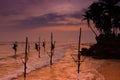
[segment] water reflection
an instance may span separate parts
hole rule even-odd
[[[40,69],[33,71],[27,75],[27,80],[104,80],[103,76],[100,75],[96,70],[94,66],[96,66],[99,62],[95,60],[92,61],[90,58],[87,58],[85,62],[81,65],[81,71],[78,75],[77,70],[77,66],[73,59],[72,60],[71,54],[74,52],[70,49],[67,49],[65,56],[63,59],[55,63],[51,66],[44,67]],[[23,76],[22,76],[17,79],[15,80],[23,80]],[[76,53],[77,53],[77,51],[73,51]]]

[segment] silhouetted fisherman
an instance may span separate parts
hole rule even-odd
[[[13,45],[13,49],[15,53],[15,59],[16,57],[17,47],[18,47],[17,43],[16,41]]]
[[[35,49],[36,49],[38,53],[38,57],[40,58],[40,42],[38,43],[39,44],[35,43]]]
[[[52,44],[51,49],[52,50],[54,50],[55,46],[56,45]]]
[[[45,39],[43,42],[43,45],[42,45],[44,49],[44,53],[45,52],[45,48],[46,44],[45,43]]]
[[[54,55],[54,51],[55,45],[55,40],[53,44],[52,42],[51,50],[53,51],[53,55]]]
[[[37,43],[35,43],[35,48],[38,52],[39,51],[39,47]]]
[[[54,54],[55,42],[55,40],[53,43],[53,33],[51,31],[51,50],[50,61],[50,65],[52,65],[52,58]]]

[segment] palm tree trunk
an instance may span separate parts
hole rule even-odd
[[[97,38],[97,35],[95,31],[93,29],[90,24],[90,20],[87,20],[88,26]]]
[[[91,30],[94,34],[97,38],[97,34],[96,33],[91,26],[89,26]]]

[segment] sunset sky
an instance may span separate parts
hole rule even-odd
[[[57,41],[77,41],[79,32],[78,33],[80,26],[82,29],[82,42],[95,42],[95,37],[94,35],[87,26],[85,22],[81,22],[82,16],[84,12],[88,7],[88,6],[96,0],[0,0],[0,41],[23,41],[27,35],[31,41],[33,41],[37,40],[40,35],[41,39],[49,39],[50,37],[50,32],[53,32]]]

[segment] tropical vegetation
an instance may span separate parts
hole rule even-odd
[[[98,0],[98,1],[91,4],[85,12],[83,16],[85,18],[82,20],[86,20],[89,28],[92,30],[96,37],[97,43],[91,47],[88,51],[86,49],[83,49],[83,54],[85,50],[86,51],[87,51],[86,54],[89,55],[95,56],[101,58],[101,57],[104,58],[119,58],[120,60],[120,0]],[[94,28],[98,29],[99,35],[94,31]],[[92,27],[93,23],[95,26],[95,27]]]
[[[84,16],[84,19],[87,20],[88,26],[89,27],[93,30],[90,23],[92,22],[90,21],[92,21],[97,29],[100,33],[101,34],[113,34],[118,35],[118,34],[120,30],[120,0],[98,0],[98,1],[91,4],[88,9],[83,16]],[[98,35],[94,32],[96,36]]]

